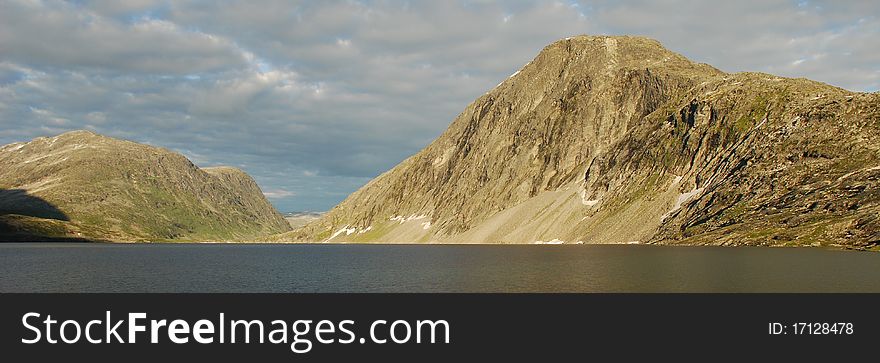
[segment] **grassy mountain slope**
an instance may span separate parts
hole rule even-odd
[[[283,232],[289,229],[282,216],[269,204],[256,184],[246,173],[234,168],[198,168],[182,155],[164,149],[102,136],[86,131],[76,131],[49,138],[39,138],[27,143],[10,144],[0,148],[0,212],[5,222],[7,239],[28,236],[123,241],[187,241],[251,239],[260,236]]]

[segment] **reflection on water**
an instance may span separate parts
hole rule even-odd
[[[815,292],[880,292],[880,254],[874,253],[785,248],[672,247],[621,245],[533,246],[437,245],[315,245],[223,244],[158,244],[148,245],[0,243],[0,292]]]

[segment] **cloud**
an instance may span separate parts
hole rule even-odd
[[[189,31],[172,22],[147,17],[136,19],[127,24],[85,8],[76,7],[73,3],[50,1],[9,0],[4,3],[0,16],[0,52],[5,60],[36,66],[67,69],[78,68],[88,68],[93,71],[128,72],[171,74],[184,74],[225,69],[246,64],[245,54],[228,39],[196,31]]]
[[[789,77],[805,77],[857,91],[872,91],[880,87],[880,53],[877,40],[880,35],[880,2],[834,1],[804,1],[796,2],[785,0],[713,2],[695,2],[683,0],[672,0],[661,2],[637,0],[624,2],[599,1],[582,3],[590,8],[598,26],[612,33],[631,33],[647,35],[658,39],[667,47],[693,59],[709,63],[725,71],[761,71]]]
[[[115,0],[87,0],[85,2],[91,10],[106,16],[129,16],[144,13],[149,13],[158,8],[160,9],[164,7],[164,1],[152,0],[127,0],[123,1]]]
[[[272,199],[279,199],[291,197],[296,195],[296,193],[289,191],[281,189],[276,189],[272,190],[264,191],[263,193],[267,198]]]
[[[638,34],[656,38],[670,49],[728,71],[762,71],[795,77],[807,77],[857,91],[875,91],[880,83],[879,2],[760,1],[715,3],[684,1],[457,1],[453,2],[365,1],[225,1],[221,2],[148,0],[126,1],[72,1],[5,0],[0,6],[0,144],[82,128],[178,150],[202,166],[231,165],[249,171],[281,210],[326,210],[375,176],[422,148],[439,135],[465,106],[533,58],[549,42],[576,34]]]

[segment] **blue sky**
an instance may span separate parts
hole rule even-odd
[[[237,165],[254,176],[272,202],[282,211],[329,209],[363,184],[414,153],[438,136],[467,104],[531,60],[543,46],[555,40],[577,34],[628,34],[649,36],[693,60],[709,63],[725,71],[762,71],[790,77],[806,77],[855,91],[877,91],[880,83],[880,2],[872,1],[508,1],[464,1],[422,2],[394,1],[74,1],[0,0],[0,145],[82,128],[180,151],[200,166]]]

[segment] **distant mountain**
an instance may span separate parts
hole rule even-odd
[[[288,222],[292,228],[298,228],[303,226],[311,222],[320,218],[325,212],[318,212],[304,211],[302,212],[293,212],[285,213],[284,217]]]
[[[580,36],[553,42],[523,68],[466,107],[442,135],[423,150],[373,180],[315,222],[276,238],[294,241],[513,243],[635,243],[737,245],[838,245],[863,248],[880,245],[880,95],[852,92],[805,79],[788,79],[760,73],[727,74],[708,65],[693,62],[662,47],[657,41],[640,37]]]
[[[257,239],[261,236],[283,232],[290,229],[286,221],[268,202],[252,178],[238,168],[222,167],[200,169],[182,155],[164,149],[103,136],[86,131],[76,131],[49,138],[39,138],[27,143],[17,143],[0,147],[0,240],[59,240],[70,239],[128,241],[203,241]]]

